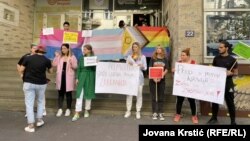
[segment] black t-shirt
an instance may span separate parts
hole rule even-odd
[[[20,59],[17,64],[19,65],[23,65],[22,64],[25,58],[31,55],[31,53],[26,53],[28,54],[23,55]]]
[[[25,65],[25,73],[23,77],[24,82],[27,82],[35,84],[45,84],[47,83],[46,74],[46,70],[51,68],[51,61],[44,56],[43,55],[39,55],[35,54],[36,55],[32,55],[25,58],[22,64],[24,67]]]
[[[228,70],[230,70],[233,65],[234,65],[233,69],[236,69],[238,66],[237,61],[235,65],[234,64],[236,60],[236,59],[229,55],[227,56],[223,56],[219,55],[217,56],[213,59],[213,64],[211,65],[215,66],[225,68]],[[232,76],[227,76],[227,79],[232,79]]]

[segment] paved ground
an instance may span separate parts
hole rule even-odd
[[[143,116],[141,120],[136,120],[134,114],[128,119],[123,118],[123,115],[92,115],[88,118],[82,118],[75,122],[71,122],[71,117],[62,117],[58,118],[51,114],[47,115],[44,119],[45,121],[45,125],[37,129],[35,133],[27,133],[23,130],[26,125],[26,118],[24,117],[24,113],[20,112],[0,111],[0,141],[78,141],[82,140],[87,141],[138,141],[138,125],[143,124],[154,124],[169,125],[173,124],[177,125],[192,124],[191,121],[190,116],[184,116],[179,124],[172,121],[172,117],[166,117],[166,121],[153,120],[148,116]],[[238,124],[246,125],[250,125],[250,118],[238,118],[237,121]],[[229,124],[230,122],[229,117],[219,117],[219,124]],[[209,117],[200,116],[199,124],[206,124]]]

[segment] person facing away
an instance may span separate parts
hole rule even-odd
[[[48,70],[50,74],[51,72],[52,74],[52,68],[51,61],[43,55],[47,52],[46,51],[45,47],[41,45],[40,44],[37,48],[36,54],[30,56],[25,58],[21,66],[20,70],[23,74],[25,70],[25,74],[23,76],[23,82],[24,80],[23,89],[25,96],[25,101],[27,117],[28,126],[23,129],[27,132],[35,132],[35,128],[34,105],[35,99],[36,97],[37,105],[37,113],[36,117],[37,119],[36,126],[39,127],[43,125],[44,125],[43,116],[43,101],[47,85],[46,70]]]
[[[231,125],[236,125],[235,114],[234,94],[234,85],[232,77],[238,75],[238,67],[237,60],[234,58],[228,53],[232,46],[232,44],[230,44],[226,41],[221,41],[218,48],[219,52],[219,55],[214,58],[213,61],[212,65],[218,67],[226,68],[227,70],[227,74],[225,92],[225,99],[230,116],[231,121]],[[215,103],[212,103],[212,116],[210,120],[209,119],[208,124],[214,124],[218,122],[217,118],[219,107],[219,105]]]
[[[72,92],[75,88],[75,71],[77,68],[77,61],[76,57],[72,54],[69,44],[65,43],[61,45],[61,50],[59,54],[59,52],[55,52],[55,57],[52,64],[55,67],[57,67],[56,80],[56,88],[58,91],[58,110],[56,116],[59,117],[63,114],[63,106],[64,96],[66,93],[67,103],[67,108],[65,112],[65,116],[70,116],[71,111],[72,97]]]
[[[63,30],[68,31],[69,31],[70,25],[71,24],[67,21],[66,20],[63,24]]]
[[[23,79],[23,75],[25,75],[25,69],[23,73],[20,71],[21,66],[25,58],[32,55],[36,54],[37,49],[37,45],[34,43],[33,42],[30,46],[30,53],[28,53],[26,54],[21,57],[17,64],[17,70],[21,78]],[[47,115],[46,111],[46,107],[45,104],[46,106],[45,98],[44,96],[43,103],[43,116],[46,116]],[[27,117],[27,114],[25,114],[25,117]]]
[[[89,112],[91,108],[91,102],[95,97],[95,82],[96,66],[84,66],[84,58],[94,56],[94,53],[91,45],[87,44],[83,46],[83,56],[79,59],[77,71],[76,82],[77,86],[76,93],[76,98],[75,113],[72,119],[72,121],[75,121],[79,119],[80,117],[80,113],[82,110],[82,106],[83,96],[85,99],[85,109],[84,116],[85,118],[89,117],[90,113]]]
[[[142,104],[142,100],[143,98],[142,93],[144,82],[143,70],[145,71],[147,68],[146,58],[141,52],[141,48],[139,43],[138,42],[134,42],[132,45],[132,54],[128,56],[127,60],[126,62],[130,65],[135,66],[139,66],[141,71],[140,70],[139,79],[138,90],[137,94],[136,109],[136,119],[140,119],[141,117],[140,111],[141,111]],[[133,98],[133,96],[129,95],[127,95],[126,100],[126,105],[127,111],[125,113],[124,117],[126,118],[130,117],[131,113],[132,104]]]
[[[190,56],[190,48],[185,48],[187,49],[182,50],[181,55],[181,57],[179,61],[177,62],[181,63],[196,64],[195,60],[191,59]],[[176,113],[174,119],[175,122],[179,122],[181,118],[181,111],[182,107],[185,97],[179,96],[177,96],[176,107]],[[188,99],[190,105],[192,116],[192,122],[195,124],[199,123],[198,122],[196,103],[195,99],[189,98]],[[175,71],[174,67],[172,70],[173,74]]]
[[[159,118],[161,121],[165,120],[163,113],[164,113],[163,106],[164,108],[165,90],[165,76],[167,73],[169,68],[168,64],[168,60],[166,56],[166,52],[164,48],[160,45],[158,45],[153,53],[153,54],[150,60],[149,67],[162,67],[163,69],[163,74],[162,78],[152,79],[149,80],[149,84],[152,101],[152,114],[153,112],[152,119],[155,120]],[[155,87],[157,86],[157,88]],[[157,82],[157,85],[156,84]],[[157,90],[157,93],[156,91]]]

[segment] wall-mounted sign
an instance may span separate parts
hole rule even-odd
[[[188,30],[186,31],[185,32],[185,37],[194,37],[195,32],[193,31],[195,30]]]
[[[137,9],[135,10],[141,9],[145,10],[146,9],[160,9],[161,7],[161,0],[115,0],[115,10],[132,10]]]

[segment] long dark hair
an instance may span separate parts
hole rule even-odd
[[[70,50],[70,45],[67,43],[65,43],[61,45],[61,53],[64,57],[64,55],[67,56],[72,56],[71,49]],[[62,47],[64,46],[69,50],[68,53],[69,54],[64,54],[62,51]]]

